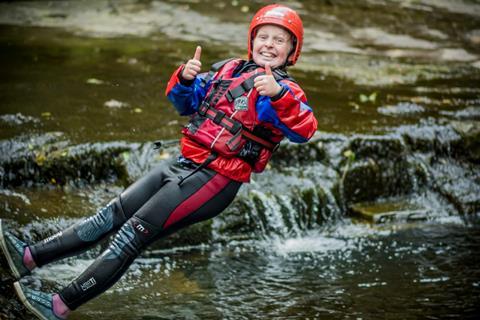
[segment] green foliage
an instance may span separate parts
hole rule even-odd
[[[362,103],[366,103],[368,102],[375,103],[377,98],[378,93],[377,92],[373,92],[368,95],[366,94],[360,94],[359,97],[359,101]]]

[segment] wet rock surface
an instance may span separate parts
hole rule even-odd
[[[120,154],[132,149],[133,145],[120,142],[98,143],[70,146],[67,141],[60,139],[62,135],[53,133],[35,137],[23,137],[15,139],[0,141],[0,150],[4,151],[0,159],[1,171],[0,179],[3,187],[39,184],[56,184],[63,185],[78,181],[91,182],[116,178],[121,179],[124,175],[118,162]]]
[[[292,224],[285,226],[289,230],[310,228],[314,225],[320,225],[325,218],[356,203],[371,202],[392,197],[413,195],[423,190],[429,190],[444,198],[461,214],[478,212],[480,191],[476,150],[478,139],[478,130],[475,121],[456,121],[443,124],[425,122],[416,126],[401,127],[393,133],[382,135],[359,135],[347,136],[318,133],[310,142],[304,145],[285,143],[280,148],[266,173],[253,177],[253,183],[243,188],[240,196],[230,209],[233,214],[227,214],[219,230],[233,236],[230,232],[241,234],[245,237],[254,236],[259,227],[268,233],[268,228],[272,228],[268,215],[278,211],[280,220],[291,221],[286,215],[293,211],[298,213]],[[125,187],[140,177],[163,159],[174,157],[179,153],[174,143],[169,143],[161,150],[155,150],[149,142],[144,144],[120,142],[85,144],[73,146],[60,135],[53,133],[33,138],[2,141],[0,147],[5,150],[1,159],[2,182],[4,187],[29,186],[67,187],[82,188],[90,184],[105,183]],[[209,237],[178,236],[191,245],[190,237],[209,241]],[[207,224],[198,231],[209,233],[212,227]],[[11,193],[12,198],[21,199],[21,195]]]
[[[413,222],[421,220],[427,220],[431,212],[427,209],[417,205],[412,204],[407,201],[400,199],[396,199],[393,201],[384,201],[376,203],[359,203],[352,205],[349,209],[350,214],[355,217],[366,220],[370,222],[379,224],[386,223],[398,223]]]
[[[11,276],[9,268],[7,262],[2,254],[0,257],[0,307],[0,319],[17,319],[32,320],[37,318],[32,315],[30,315],[26,309],[16,296],[14,289],[13,284],[16,280]]]

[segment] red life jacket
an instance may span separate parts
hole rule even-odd
[[[187,138],[211,150],[213,154],[217,154],[227,158],[239,157],[242,150],[249,141],[261,146],[255,161],[251,163],[253,172],[260,172],[264,170],[272,154],[278,146],[278,143],[284,136],[273,134],[266,138],[264,129],[262,137],[255,133],[258,122],[256,111],[256,102],[259,96],[253,85],[254,77],[264,74],[264,69],[260,68],[244,73],[237,77],[233,77],[233,72],[242,60],[226,60],[213,65],[211,70],[204,82],[205,85],[210,79],[215,77],[197,113],[192,116],[189,123],[182,131]],[[276,74],[276,78],[282,78]],[[209,161],[214,160],[211,156]]]

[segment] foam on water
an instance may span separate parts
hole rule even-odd
[[[33,277],[41,279],[44,281],[55,282],[61,285],[67,285],[71,281],[77,276],[81,274],[87,267],[93,263],[94,259],[71,259],[73,260],[57,263],[53,263],[41,268],[38,268],[33,271]]]
[[[321,235],[314,236],[314,235],[304,237],[300,238],[294,238],[283,240],[278,240],[274,242],[274,247],[277,253],[284,255],[291,253],[308,252],[326,252],[344,249],[349,244],[344,240],[326,237]]]
[[[317,255],[324,255],[339,252],[345,253],[356,249],[360,249],[365,242],[369,240],[370,237],[375,238],[391,235],[391,230],[378,230],[366,224],[353,224],[350,219],[345,221],[340,221],[333,226],[320,230],[312,230],[300,236],[287,238],[274,237],[260,244],[265,248],[273,248],[276,254],[283,256],[300,253],[313,253]]]
[[[329,254],[333,252],[348,252],[354,250],[361,250],[364,246],[372,244],[382,239],[390,236],[402,230],[408,229],[423,228],[434,225],[453,226],[467,226],[470,224],[465,219],[459,216],[438,216],[429,220],[401,225],[374,225],[359,223],[354,223],[351,219],[346,219],[335,224],[323,230],[313,230],[301,236],[288,238],[275,237],[268,240],[256,243],[265,248],[273,248],[276,253],[283,256],[291,254],[302,253]],[[471,218],[480,218],[479,213]]]

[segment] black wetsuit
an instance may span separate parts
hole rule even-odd
[[[58,294],[72,311],[94,297],[102,293],[118,281],[138,255],[151,243],[186,226],[211,218],[219,214],[232,202],[242,183],[228,178],[208,168],[198,168],[198,165],[187,159],[182,157],[167,161],[133,184],[95,215],[30,247],[34,261],[41,266],[53,261],[83,252],[110,234],[116,233],[109,247],[79,276]],[[250,61],[240,64],[233,73],[240,74],[258,68],[256,64]],[[184,79],[180,79],[187,85],[192,84]]]
[[[79,276],[58,294],[72,311],[87,301],[102,293],[118,281],[138,255],[151,243],[188,225],[211,218],[219,214],[232,202],[242,183],[230,179],[207,168],[203,168],[179,184],[179,176],[186,177],[198,166],[187,159],[180,158],[166,161],[126,189],[123,193],[95,215],[80,222],[65,230],[30,247],[36,265],[41,266],[58,259],[74,255],[86,250],[110,234],[116,233],[109,247]]]

